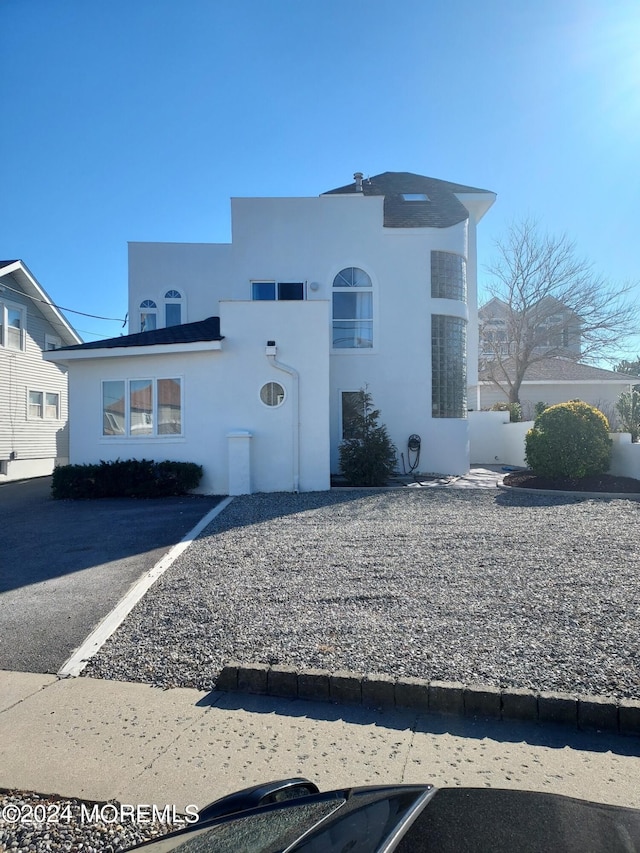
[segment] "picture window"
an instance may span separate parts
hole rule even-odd
[[[102,436],[154,437],[182,435],[182,383],[180,378],[165,378],[159,379],[144,378],[138,379],[102,381]]]

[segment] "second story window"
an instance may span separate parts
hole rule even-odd
[[[252,301],[281,301],[304,300],[304,282],[299,282],[252,281]]]
[[[181,292],[173,289],[165,292],[165,327],[179,325],[182,323],[182,304],[183,300]]]
[[[332,345],[334,349],[364,349],[373,347],[373,288],[371,279],[365,270],[353,267],[342,269],[334,279],[332,305],[333,312],[332,333]]]
[[[157,327],[157,305],[153,300],[148,299],[141,301],[140,308],[140,332],[155,330]]]
[[[18,304],[4,303],[0,303],[0,345],[8,349],[17,350],[24,350],[25,345],[26,309]]]

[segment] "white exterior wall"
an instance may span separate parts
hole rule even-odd
[[[128,246],[129,280],[129,333],[140,333],[140,303],[148,298],[157,304],[157,328],[165,327],[164,311],[165,295],[171,289],[177,289],[184,298],[182,310],[182,323],[192,322],[219,315],[219,298],[228,297],[231,277],[231,244],[151,243],[131,242]]]
[[[228,433],[243,430],[251,432],[251,491],[289,491],[293,490],[294,462],[293,454],[295,415],[291,377],[274,368],[265,355],[267,339],[276,339],[278,360],[300,370],[299,397],[300,442],[299,489],[304,491],[329,489],[328,377],[327,304],[323,302],[256,303],[222,303],[220,312],[224,338],[221,351],[191,352],[117,356],[117,350],[109,350],[110,356],[83,359],[71,362],[70,383],[71,463],[78,464],[117,459],[140,458],[196,462],[205,468],[199,491],[214,494],[228,494]],[[152,437],[103,437],[102,432],[102,381],[142,378],[178,378],[183,382],[183,436]],[[287,396],[281,407],[269,408],[260,401],[260,387],[271,380],[281,383]]]
[[[470,460],[472,464],[496,464],[503,453],[503,425],[508,424],[510,419],[509,412],[474,412],[468,412],[470,444]]]
[[[526,433],[535,425],[533,421],[514,423],[508,423],[508,413],[496,412],[474,412],[469,414],[471,443],[471,461],[476,464],[500,464],[518,467],[526,467],[525,454]],[[630,433],[609,433],[612,440],[612,452],[609,473],[620,476],[625,476],[640,479],[640,443],[632,443]],[[500,420],[506,416],[506,420]]]
[[[612,448],[612,456],[609,472],[614,475],[630,477],[640,479],[640,443],[632,443],[630,433],[615,433],[611,435],[613,441]]]
[[[468,258],[469,224],[465,221],[449,228],[385,228],[383,224],[383,197],[353,194],[300,198],[245,198],[232,200],[233,241],[232,245],[130,244],[130,313],[137,320],[141,298],[155,298],[169,286],[187,293],[188,321],[209,317],[218,299],[244,300],[251,298],[251,280],[305,282],[307,301],[331,301],[333,280],[340,269],[360,266],[373,281],[374,348],[331,352],[329,402],[332,470],[338,470],[338,450],[341,439],[341,390],[358,390],[366,384],[399,452],[405,451],[409,434],[418,433],[422,439],[421,471],[461,474],[469,470],[467,419],[435,419],[431,417],[431,314],[449,314],[467,319],[468,364],[475,365],[477,330],[476,318],[475,223],[473,230],[473,258]],[[430,299],[430,254],[432,249],[454,252],[467,258],[467,282],[471,311],[462,303],[446,299]],[[330,348],[331,318],[330,306],[323,319],[326,348]],[[222,318],[221,334],[229,334]],[[275,310],[283,310],[286,303],[276,303]],[[272,303],[260,302],[260,312]]]

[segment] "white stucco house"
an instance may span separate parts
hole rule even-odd
[[[476,275],[476,225],[496,199],[493,192],[409,173],[388,172],[366,180],[359,172],[350,184],[310,198],[232,198],[232,241],[227,244],[135,243],[129,245],[129,335],[54,351],[46,357],[69,368],[71,461],[75,463],[131,457],[193,461],[204,466],[203,491],[222,494],[255,491],[327,489],[338,466],[339,446],[343,438],[343,412],[352,394],[366,385],[399,451],[406,450],[407,437],[417,433],[422,439],[420,470],[463,474],[470,466],[466,392],[476,395],[478,354]]]
[[[55,348],[80,344],[80,338],[21,259],[0,261],[0,482],[50,475],[55,464],[65,464],[69,457],[67,418],[68,405],[67,390],[67,370],[62,366],[45,361],[42,354]]]

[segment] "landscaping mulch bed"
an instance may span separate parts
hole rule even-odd
[[[504,485],[513,487],[537,489],[569,491],[581,491],[599,493],[613,493],[640,494],[640,480],[628,477],[605,474],[595,475],[582,478],[574,478],[566,477],[553,479],[536,475],[530,470],[508,473],[504,478]]]

